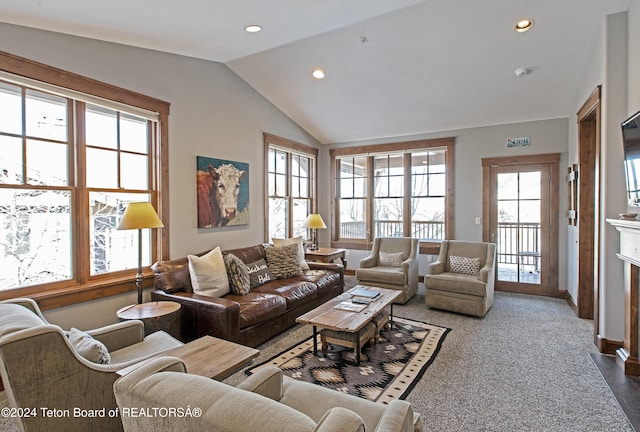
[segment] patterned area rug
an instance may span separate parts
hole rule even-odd
[[[249,375],[266,365],[276,365],[289,377],[323,386],[370,400],[385,404],[394,399],[405,399],[437,355],[449,329],[409,319],[394,317],[394,325],[392,330],[386,329],[382,330],[378,342],[374,345],[367,344],[362,350],[360,366],[355,366],[353,350],[332,344],[326,355],[322,354],[320,341],[318,339],[318,355],[313,355],[313,342],[311,337],[275,356],[271,359],[244,372]]]

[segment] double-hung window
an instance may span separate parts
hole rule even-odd
[[[316,169],[317,149],[269,134],[264,134],[266,166],[266,202],[265,232],[269,236],[264,240],[268,241],[272,238],[283,238],[301,236],[308,238],[307,228],[302,226],[308,215],[315,212],[316,176]]]
[[[332,241],[333,246],[352,248],[367,248],[375,237],[391,237],[406,236],[421,239],[423,252],[431,252],[429,245],[453,237],[453,138],[377,145],[330,150],[332,173],[334,179],[333,200],[335,208]]]
[[[0,280],[1,298],[24,295],[46,298],[65,295],[64,305],[87,298],[81,295],[73,299],[74,293],[94,289],[102,295],[125,291],[134,286],[129,282],[138,262],[137,231],[117,231],[116,227],[128,202],[150,201],[162,216],[165,203],[160,196],[165,180],[159,177],[164,156],[161,151],[161,118],[167,120],[168,104],[58,70],[62,82],[76,82],[80,88],[76,89],[38,80],[54,69],[25,60],[25,70],[33,74],[33,78],[0,70],[0,164]],[[148,229],[143,231],[143,265],[147,266],[162,257],[163,242],[161,235],[153,235]],[[89,88],[98,88],[97,94],[85,93],[83,83]],[[121,100],[130,100],[132,104],[122,103]]]

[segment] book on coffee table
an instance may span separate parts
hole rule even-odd
[[[350,301],[344,301],[334,306],[335,309],[345,310],[346,311],[359,312],[368,306],[365,304],[357,304],[353,303]]]
[[[364,297],[372,299],[377,298],[380,294],[380,292],[363,288],[361,287],[357,287],[350,291],[351,295],[353,296],[360,297]]]

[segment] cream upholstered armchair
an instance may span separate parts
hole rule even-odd
[[[235,387],[200,376],[184,373],[185,369],[182,361],[174,357],[158,357],[114,382],[114,389],[116,400],[121,411],[124,430],[128,432],[161,431],[165,432],[206,431],[247,432],[251,431],[270,432],[361,432],[365,431],[392,432],[419,432],[423,430],[420,416],[413,413],[411,403],[396,399],[387,406],[312,384],[284,377],[281,370],[274,366],[266,366]],[[176,409],[197,408],[201,410],[200,415],[174,416],[154,416],[128,415],[126,408],[132,407],[141,410],[150,410],[159,408]]]
[[[74,416],[74,409],[113,411],[117,406],[113,392],[113,384],[117,378],[116,371],[167,350],[183,344],[164,332],[157,332],[145,337],[143,323],[137,320],[118,323],[88,332],[65,332],[59,327],[48,323],[33,300],[24,298],[0,302],[0,372],[10,407],[28,410],[37,409],[36,416],[22,416],[16,419],[21,430],[32,431],[122,431],[122,424],[119,416],[99,415],[92,417]],[[50,408],[69,413],[58,417],[42,415],[41,408]],[[79,353],[92,357],[98,354],[105,363],[110,356],[110,364],[99,364],[82,357]],[[82,333],[91,335],[81,338]]]
[[[400,290],[402,293],[394,302],[403,304],[410,300],[418,290],[418,253],[419,239],[404,237],[379,237],[374,239],[372,249],[369,256],[360,261],[360,266],[355,273],[358,283],[390,289]]]
[[[493,304],[496,261],[496,247],[494,243],[446,240],[441,243],[438,260],[428,266],[424,281],[425,287],[425,303],[429,307],[483,317]]]

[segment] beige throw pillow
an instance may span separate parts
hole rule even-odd
[[[471,275],[477,275],[479,272],[480,259],[478,258],[460,257],[451,255],[449,258],[449,264],[450,272],[455,273]]]
[[[230,288],[223,256],[219,247],[217,247],[202,257],[188,254],[189,270],[194,293],[211,297],[221,297],[230,292]]]
[[[402,266],[402,262],[405,260],[404,255],[402,252],[393,253],[389,253],[381,251],[379,253],[379,263],[381,266],[385,266],[398,267]]]
[[[301,236],[285,239],[272,238],[272,241],[275,247],[280,247],[288,245],[295,244],[298,246],[297,256],[298,262],[300,269],[304,271],[309,270],[309,266],[305,259],[304,246],[304,240]]]
[[[297,276],[302,273],[297,260],[297,247],[294,243],[288,246],[269,248],[265,249],[267,265],[269,269],[275,278],[279,279]]]
[[[103,364],[110,364],[111,360],[110,355],[105,345],[101,342],[95,339],[90,335],[75,328],[71,328],[68,336],[71,344],[75,349],[77,353],[89,361],[94,363]]]

